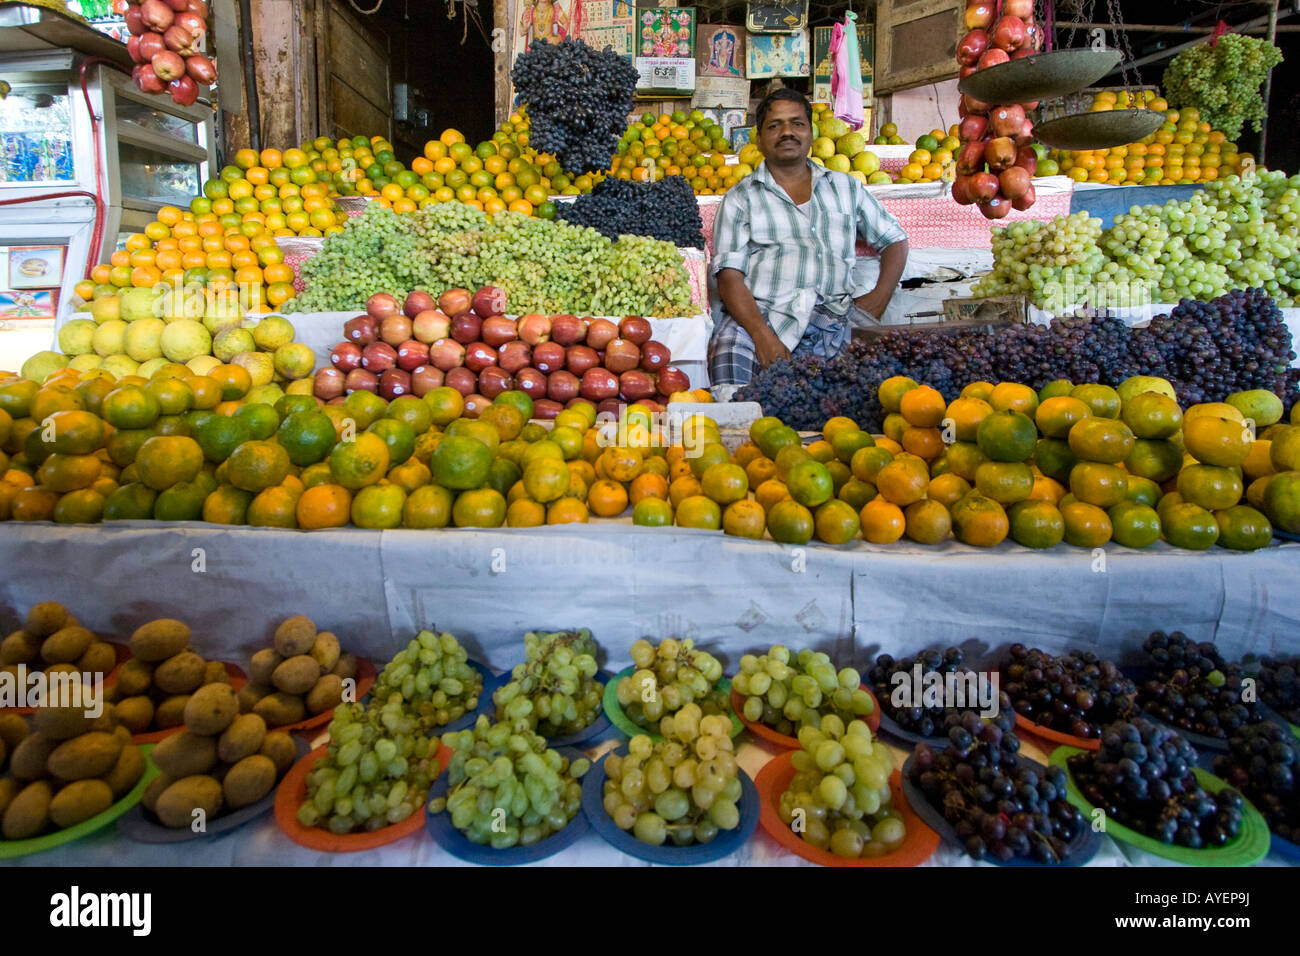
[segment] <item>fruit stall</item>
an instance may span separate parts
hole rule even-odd
[[[124,4],[132,79],[106,68],[98,107],[123,185],[127,145],[182,138],[191,174],[157,178],[138,222],[106,216],[104,253],[65,283],[51,349],[28,349],[0,379],[0,861],[15,866],[438,865],[1283,866],[1300,857],[1300,377],[1294,335],[1300,315],[1300,176],[1262,167],[1242,146],[1259,109],[1206,95],[1204,74],[1226,56],[1253,98],[1277,61],[1272,43],[1241,37],[1175,63],[1161,87],[1100,87],[1120,49],[1046,46],[1066,33],[1022,2],[954,4],[957,123],[903,143],[893,122],[857,130],[816,103],[810,160],[860,183],[908,233],[913,259],[893,311],[834,357],[774,361],[740,388],[709,389],[712,233],[719,206],[764,160],[719,110],[638,106],[635,59],[572,39],[512,51],[508,79],[518,101],[481,143],[448,128],[411,151],[394,135],[324,135],[222,151],[221,166],[192,97],[214,80],[205,0]],[[937,304],[974,318],[906,327]]]

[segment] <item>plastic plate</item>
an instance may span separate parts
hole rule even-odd
[[[444,746],[438,753],[444,771],[431,787],[426,803],[426,826],[433,840],[441,847],[459,859],[481,865],[505,866],[526,864],[549,857],[568,847],[589,830],[589,824],[581,808],[562,830],[533,845],[498,849],[474,843],[452,824],[450,813],[445,811],[435,814],[428,811],[427,804],[435,798],[446,796],[450,786],[446,771],[452,751]],[[564,748],[560,752],[572,761],[583,757],[580,751]]]
[[[553,748],[573,746],[590,740],[605,732],[611,725],[610,719],[604,708],[602,695],[602,707],[593,722],[581,730],[569,735],[547,738],[548,744]],[[484,694],[490,705],[492,693],[512,680],[512,669],[485,681]],[[616,678],[609,672],[602,669],[594,676],[607,688]],[[495,714],[495,709],[486,711],[491,716]]]
[[[373,663],[367,659],[361,657],[357,661],[356,682],[356,699],[361,700],[368,694],[376,679],[377,673]],[[334,712],[334,707],[299,722],[268,729],[295,733],[313,729],[327,724],[332,719]]]
[[[731,708],[733,713],[749,731],[759,738],[788,749],[799,749],[800,745],[796,737],[785,735],[758,721],[749,721],[743,714],[744,698],[732,688],[730,695]],[[866,718],[866,722],[873,735],[878,732],[881,722],[881,715],[879,703],[874,694],[865,683],[860,686],[871,696],[874,706],[873,713]]]
[[[480,714],[492,715],[489,687],[494,675],[488,667],[470,658],[466,663],[483,677],[482,688],[479,695],[479,704],[474,710],[463,715],[459,718],[441,727],[433,728],[434,733],[439,736],[444,733],[457,732],[473,727]]]
[[[105,690],[115,684],[117,673],[123,663],[132,656],[128,645],[112,641],[108,642],[114,649],[116,655],[114,667],[104,678],[102,686]],[[32,715],[35,711],[35,707],[0,707],[0,711],[12,712],[25,716]]]
[[[612,723],[627,736],[648,735],[654,743],[663,739],[659,734],[637,725],[623,710],[617,699],[617,687],[618,681],[633,674],[636,669],[635,665],[631,665],[613,676],[606,685],[603,700],[603,710]],[[714,685],[714,689],[723,691],[727,695],[728,705],[728,714],[732,723],[731,737],[736,737],[744,729],[744,725],[732,708],[730,702],[731,685],[729,679],[723,675]]]
[[[103,812],[69,828],[24,840],[12,841],[0,840],[0,859],[11,859],[46,851],[64,845],[103,828],[138,804],[151,780],[160,772],[148,757],[152,747],[147,745],[140,748],[146,759],[144,772],[131,791]]]
[[[1100,750],[1100,740],[1076,737],[1035,723],[1016,712],[1015,718],[1016,726],[1026,732],[1043,739],[1062,745],[1075,747],[1083,750],[1096,751]]]
[[[326,754],[327,745],[322,745],[309,753],[295,764],[281,781],[275,793],[274,812],[277,825],[291,840],[306,848],[328,852],[353,852],[374,849],[397,841],[419,831],[424,823],[424,816],[418,809],[401,822],[373,831],[339,835],[318,827],[305,827],[297,820],[297,811],[307,796],[306,776],[317,761]]]
[[[173,735],[182,732],[186,728],[181,724],[171,728],[133,735],[133,741],[138,744],[155,744]],[[237,665],[232,663],[225,663],[226,672],[230,679],[230,684],[236,692],[242,689],[247,683],[246,673]],[[271,729],[284,729],[282,728],[267,728]]]
[[[1300,542],[1300,534],[1293,533],[1284,531],[1274,527],[1273,532],[1274,536],[1282,540],[1294,542]]]
[[[1265,820],[1250,802],[1245,801],[1242,831],[1235,840],[1221,848],[1194,849],[1163,843],[1111,820],[1106,821],[1106,835],[1149,853],[1183,864],[1195,866],[1248,866],[1256,863],[1269,853],[1270,834]],[[1067,797],[1090,818],[1095,809],[1081,794],[1068,764],[1069,757],[1085,752],[1077,748],[1059,747],[1051,754],[1050,763],[1067,771]],[[1229,786],[1226,782],[1199,767],[1193,767],[1192,771],[1201,787],[1213,795]]]
[[[949,745],[949,739],[945,736],[939,736],[925,737],[902,728],[882,711],[880,715],[879,727],[882,734],[888,737],[914,745],[921,743],[929,744],[938,748],[943,748]]]
[[[1084,824],[1080,831],[1067,845],[1066,859],[1058,863],[1042,863],[1024,858],[1017,858],[1004,862],[988,853],[981,860],[998,866],[1015,867],[1070,867],[1083,866],[1095,856],[1101,845],[1101,835],[1094,831],[1085,816]],[[915,812],[948,843],[963,853],[967,852],[963,843],[957,836],[953,825],[946,820],[941,812],[932,805],[918,786],[914,785],[908,776],[914,765],[914,752],[908,756],[902,769],[902,790]],[[1046,770],[1045,766],[1017,753],[1017,764],[1021,767],[1026,767],[1037,770]],[[1056,753],[1060,753],[1063,748],[1058,748]]]
[[[623,831],[616,825],[603,806],[603,786],[606,779],[604,764],[607,754],[583,777],[583,811],[593,829],[612,846],[628,855],[653,863],[669,865],[696,865],[712,862],[728,856],[744,844],[757,828],[760,815],[759,794],[754,782],[742,768],[736,767],[742,786],[742,795],[737,805],[740,812],[740,820],[736,828],[730,831],[720,831],[710,843],[675,846],[668,843],[655,847],[638,839],[629,831]],[[625,745],[612,752],[624,756],[629,748]]]
[[[218,836],[233,830],[271,810],[277,797],[274,786],[267,795],[255,803],[226,814],[221,814],[207,823],[206,830],[196,832],[189,827],[175,828],[165,826],[158,821],[157,817],[138,804],[132,808],[117,821],[117,832],[136,842],[156,844],[180,843]],[[310,748],[306,740],[295,736],[295,762],[305,756]]]
[[[1300,863],[1300,846],[1284,839],[1274,834],[1270,834],[1270,852],[1293,863]]]
[[[827,867],[903,867],[919,865],[933,855],[940,843],[939,835],[923,823],[910,806],[901,788],[901,774],[895,769],[890,779],[893,803],[902,815],[906,830],[904,842],[898,849],[881,857],[850,859],[811,846],[782,821],[778,811],[779,800],[796,773],[792,763],[793,752],[785,752],[776,756],[763,767],[755,781],[761,801],[760,824],[764,830],[786,849],[807,860]]]

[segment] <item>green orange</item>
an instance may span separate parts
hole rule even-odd
[[[1051,548],[1060,543],[1065,536],[1065,520],[1060,510],[1052,502],[1037,500],[1027,500],[1013,505],[1008,513],[1011,538],[1022,546],[1037,549]]]
[[[1037,428],[1032,420],[1018,411],[998,411],[984,418],[977,428],[977,443],[981,451],[994,461],[1005,462],[1025,461],[1033,454],[1038,437]]]
[[[791,498],[775,502],[767,512],[767,528],[774,540],[783,543],[801,545],[808,543],[811,539],[815,529],[814,517],[807,507]]]
[[[1135,548],[1146,548],[1159,539],[1161,534],[1161,520],[1154,508],[1147,505],[1126,500],[1112,506],[1108,511],[1113,530],[1112,535],[1115,542],[1126,547]]]

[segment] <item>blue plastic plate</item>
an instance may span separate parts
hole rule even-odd
[[[589,829],[588,822],[581,808],[562,830],[533,845],[498,849],[474,843],[452,824],[450,812],[445,811],[435,814],[428,811],[428,803],[437,798],[446,796],[449,788],[449,775],[444,767],[426,797],[426,827],[433,840],[441,847],[459,859],[476,864],[494,866],[506,866],[527,864],[552,856],[571,845]],[[578,751],[565,749],[560,752],[572,761],[584,756]],[[584,787],[583,803],[587,798]],[[588,771],[588,776],[594,771],[594,767]]]
[[[1280,539],[1293,542],[1300,542],[1300,534],[1297,534],[1284,531],[1274,527],[1273,532],[1274,536]]]
[[[1300,846],[1284,839],[1270,832],[1270,852],[1293,863],[1300,863]]]
[[[760,815],[760,800],[755,784],[742,768],[737,767],[742,786],[742,794],[739,802],[740,822],[733,831],[720,831],[712,842],[679,847],[669,844],[653,846],[639,840],[631,832],[621,830],[603,808],[603,785],[606,779],[604,764],[606,758],[602,757],[583,778],[583,811],[593,829],[615,848],[631,856],[653,863],[669,865],[696,865],[716,861],[729,855],[745,843],[757,828]],[[626,745],[613,752],[622,756],[628,753]]]
[[[929,801],[923,791],[911,782],[910,773],[914,766],[914,751],[906,760],[901,773],[901,785],[906,800],[918,817],[952,846],[965,854],[965,846],[955,833],[955,829]],[[1083,866],[1095,856],[1101,845],[1101,836],[1087,825],[1085,818],[1085,824],[1077,835],[1067,845],[1066,859],[1059,863],[1041,863],[1027,858],[1017,858],[1004,862],[994,856],[987,854],[981,860],[998,866],[1017,867],[1068,867]],[[1018,766],[1046,772],[1047,767],[1017,753]]]
[[[598,736],[608,730],[612,723],[602,707],[598,710],[595,721],[576,733],[565,736],[547,738],[549,745],[553,748],[572,746],[585,742]],[[486,712],[491,718],[496,712],[491,700],[492,694],[511,680],[513,668],[493,677],[489,680],[485,679],[484,694],[488,702],[489,708]],[[600,669],[595,676],[600,683],[607,686],[615,678],[610,672]]]
[[[208,823],[205,832],[195,832],[190,827],[174,828],[162,825],[155,816],[139,804],[133,807],[116,822],[117,832],[136,842],[155,844],[168,844],[215,837],[231,831],[272,810],[278,788],[278,781],[268,794],[257,802],[227,814],[221,814]],[[295,763],[307,755],[312,748],[305,737],[292,735],[295,746]]]
[[[925,737],[900,727],[882,708],[880,714],[880,731],[888,737],[914,745],[922,743],[929,744],[940,749],[947,747],[951,741],[945,736]]]

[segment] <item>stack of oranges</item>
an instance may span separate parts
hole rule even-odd
[[[1196,108],[1168,109],[1167,103],[1148,89],[1145,108],[1165,113],[1165,121],[1157,131],[1137,142],[1108,149],[1085,151],[1052,151],[1048,160],[1076,181],[1132,186],[1142,185],[1202,184],[1230,175],[1238,175],[1255,163],[1252,154],[1239,152],[1237,144],[1202,120]],[[1090,112],[1127,107],[1126,95],[1107,91],[1097,94]],[[1038,173],[1044,175],[1057,170],[1047,170],[1040,162]]]
[[[241,149],[234,155],[234,164],[223,167],[218,177],[208,180],[204,185],[202,195],[191,202],[191,212],[197,215],[211,212],[219,216],[236,215],[240,224],[257,223],[273,236],[322,236],[341,231],[344,217],[334,209],[328,184],[322,181],[313,159],[304,151],[295,148],[286,150],[266,149],[258,153],[251,149]]]
[[[646,114],[630,125],[621,140],[609,170],[609,175],[625,180],[640,181],[658,181],[669,175],[685,175],[697,195],[722,194],[752,171],[753,165],[729,163],[728,144],[721,127],[706,118],[701,110],[678,111],[668,114]]]

